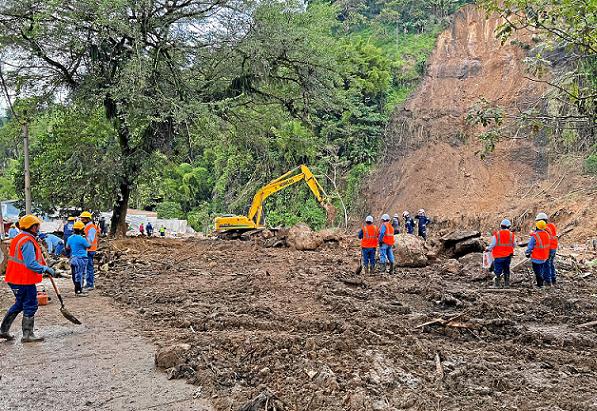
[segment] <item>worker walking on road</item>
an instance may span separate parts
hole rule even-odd
[[[504,287],[508,288],[510,284],[510,266],[512,257],[514,253],[515,241],[514,233],[510,231],[511,223],[508,219],[503,219],[500,225],[500,230],[493,233],[490,245],[487,247],[486,251],[491,251],[494,261],[494,271],[495,277],[494,279],[495,287],[501,287],[501,275],[503,274],[504,281]]]
[[[151,223],[151,222],[148,221],[145,228],[146,230],[147,236],[150,237],[153,235],[153,227]]]
[[[19,220],[21,232],[11,241],[5,278],[5,282],[9,285],[15,297],[15,302],[8,310],[0,326],[0,338],[11,340],[15,337],[9,333],[10,328],[19,313],[23,312],[22,326],[23,334],[21,341],[24,343],[44,341],[44,337],[37,337],[34,333],[34,317],[38,307],[37,291],[36,284],[42,282],[42,272],[55,276],[54,270],[46,265],[41,248],[36,239],[41,223],[39,219],[32,215],[25,215]]]
[[[361,239],[362,259],[362,264],[366,274],[372,274],[375,266],[375,258],[378,239],[378,228],[373,223],[373,216],[367,216],[365,220],[365,224],[358,233],[358,238]]]
[[[81,213],[80,217],[85,226],[84,228],[85,238],[90,245],[88,249],[88,257],[86,270],[84,280],[84,287],[88,290],[92,290],[95,288],[94,275],[94,257],[96,253],[98,244],[98,231],[97,227],[93,222],[91,213],[86,211]]]
[[[66,249],[70,251],[71,256],[70,261],[73,282],[76,296],[85,296],[88,294],[83,291],[83,279],[87,269],[88,259],[88,250],[92,245],[84,238],[85,223],[78,221],[74,225],[74,233],[69,238],[66,245]]]
[[[382,214],[382,224],[380,227],[378,240],[380,247],[380,271],[385,272],[386,266],[389,262],[389,273],[390,275],[394,274],[394,265],[395,261],[393,253],[394,239],[394,230],[390,222],[390,216],[387,214]]]
[[[19,223],[14,223],[16,224],[12,224],[8,232],[8,238],[11,239],[15,238],[20,232],[16,225]]]
[[[536,217],[536,221],[542,220],[547,224],[545,229],[550,236],[550,248],[549,257],[545,268],[546,276],[552,286],[556,284],[556,278],[555,257],[559,246],[557,230],[555,224],[548,222],[548,217],[546,213],[539,213]]]
[[[404,211],[402,215],[405,222],[405,229],[407,234],[414,234],[415,223],[414,220],[408,211]]]
[[[532,265],[536,278],[537,287],[542,288],[544,284],[548,286],[551,284],[548,280],[548,278],[545,273],[546,271],[546,263],[549,257],[550,245],[550,236],[545,230],[547,224],[542,220],[536,221],[536,230],[531,233],[531,237],[525,254],[527,258],[531,258]]]
[[[166,228],[165,226],[161,226],[159,230],[160,235],[161,237],[165,237],[166,233]]]
[[[427,224],[431,223],[431,220],[426,216],[425,211],[424,209],[420,209],[417,214],[416,218],[418,221],[418,235],[421,236],[425,241],[427,236],[426,227]]]

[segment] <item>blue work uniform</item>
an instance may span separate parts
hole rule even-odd
[[[74,234],[69,237],[67,244],[67,249],[69,249],[71,254],[70,262],[71,268],[72,278],[75,288],[75,293],[81,293],[82,287],[83,277],[86,271],[88,262],[88,253],[87,249],[91,246],[87,240],[81,235],[77,234]]]
[[[61,255],[64,249],[64,241],[56,235],[52,234],[46,234],[43,239],[44,239],[48,253],[56,256]]]
[[[8,238],[11,239],[15,238],[20,232],[16,227],[11,227],[8,232]]]
[[[414,219],[410,216],[406,217],[404,217],[405,223],[405,229],[408,235],[409,234],[413,234],[414,232],[415,224]]]
[[[380,247],[380,264],[384,265],[387,261],[394,265],[395,261],[393,251],[393,247],[390,245],[384,243],[383,241],[384,235],[385,237],[386,228],[385,224],[382,224],[379,230],[379,235],[378,240]]]
[[[550,274],[547,268],[547,260],[543,260],[531,258],[532,265],[536,278],[537,286],[542,287],[546,281],[549,281],[548,278]],[[528,258],[531,255],[536,245],[536,241],[535,236],[531,235],[525,254]],[[544,231],[536,229],[535,232]]]
[[[426,234],[427,236],[426,229],[426,225],[430,223],[431,221],[428,217],[424,216],[415,216],[418,221],[418,235],[422,237],[426,240]]]

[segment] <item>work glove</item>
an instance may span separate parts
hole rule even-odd
[[[54,278],[58,278],[58,276],[54,269],[50,267],[46,267],[46,271],[44,271]]]

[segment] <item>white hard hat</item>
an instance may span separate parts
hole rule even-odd
[[[402,217],[406,217],[410,215],[410,214],[409,212],[405,210],[402,215],[404,216]]]
[[[505,219],[501,221],[500,226],[505,227],[510,227],[511,225],[511,224],[510,220],[506,219]]]
[[[381,218],[384,221],[388,221],[390,220],[390,216],[387,214],[383,214]]]
[[[399,216],[396,212],[396,215],[395,213],[393,217],[395,218],[399,218]]]
[[[372,216],[370,215],[366,217],[365,222],[367,222],[372,223],[374,220]]]
[[[548,217],[546,213],[541,212],[536,215],[535,221],[544,220],[548,221]]]
[[[423,215],[425,214],[425,210],[423,209],[419,209],[418,211],[418,215]]]

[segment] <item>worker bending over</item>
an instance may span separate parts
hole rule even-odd
[[[390,222],[390,216],[387,214],[382,214],[382,224],[380,227],[378,240],[380,247],[380,272],[385,272],[387,263],[389,263],[389,273],[390,275],[394,274],[394,265],[395,261],[393,253],[394,239],[394,230]]]
[[[88,257],[84,280],[84,287],[88,290],[92,290],[95,288],[94,275],[94,257],[96,253],[98,244],[98,231],[97,227],[93,222],[91,213],[85,211],[80,214],[81,221],[85,224],[84,230],[85,238],[90,245],[90,246],[87,250]]]
[[[494,279],[495,287],[501,287],[501,277],[503,273],[504,285],[507,289],[510,284],[510,266],[512,257],[514,253],[515,241],[514,233],[510,231],[511,223],[508,219],[503,219],[500,225],[500,230],[493,233],[490,245],[487,247],[486,251],[491,251],[494,262],[494,271],[495,277]]]
[[[21,232],[11,241],[5,278],[15,297],[15,302],[8,310],[0,326],[0,338],[11,340],[15,337],[9,333],[10,328],[19,313],[23,312],[22,325],[23,336],[21,340],[24,343],[44,341],[44,337],[37,337],[34,333],[34,317],[38,307],[37,291],[36,284],[42,282],[42,273],[46,272],[55,277],[55,271],[46,265],[41,248],[36,239],[41,223],[39,219],[32,215],[25,215],[19,221]]]
[[[70,261],[72,277],[75,289],[75,296],[85,296],[88,294],[83,291],[83,278],[86,272],[88,260],[88,254],[87,249],[91,247],[91,244],[85,239],[84,234],[85,224],[78,220],[74,225],[74,233],[69,237],[66,248],[70,253]]]
[[[536,230],[532,232],[528,246],[525,254],[527,258],[531,258],[532,265],[536,278],[537,287],[542,288],[544,284],[548,286],[551,284],[548,280],[546,273],[546,263],[549,257],[550,245],[550,236],[545,230],[547,224],[542,220],[536,221]]]
[[[59,256],[63,254],[64,248],[64,241],[59,237],[53,234],[39,233],[39,239],[44,241],[46,245],[46,248],[49,254],[55,256]]]
[[[546,277],[551,285],[556,285],[556,277],[555,258],[559,245],[557,230],[555,224],[548,222],[548,218],[547,214],[543,213],[539,213],[536,217],[536,221],[541,220],[547,224],[545,229],[550,236],[550,248],[549,257],[545,267]]]
[[[373,216],[367,216],[365,220],[365,224],[358,233],[358,238],[361,239],[362,259],[362,264],[366,274],[372,274],[375,266],[375,258],[378,239],[378,228],[373,223]]]

